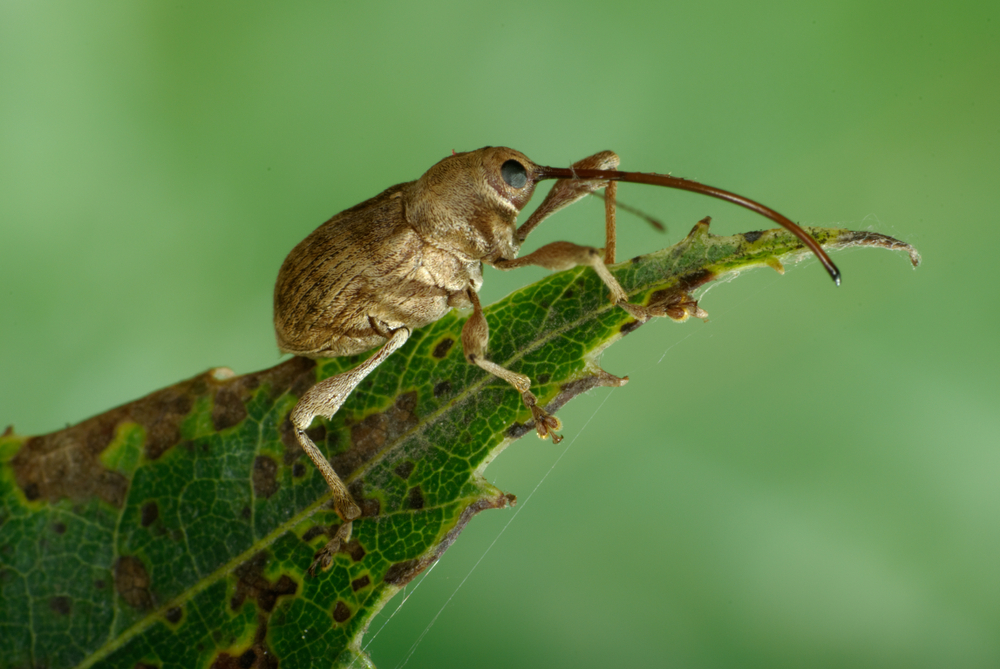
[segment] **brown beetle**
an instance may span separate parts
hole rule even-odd
[[[733,202],[769,217],[796,235],[815,253],[839,285],[839,271],[819,245],[797,225],[776,212],[749,199],[699,183],[665,175],[616,171],[620,158],[608,150],[575,163],[571,168],[553,168],[536,165],[520,152],[504,147],[487,147],[474,151],[454,154],[438,162],[416,181],[400,184],[331,218],[295,247],[281,266],[274,294],[274,322],[280,350],[313,358],[353,355],[381,346],[380,350],[356,368],[317,383],[302,396],[290,415],[299,443],[320,470],[332,491],[337,512],[345,520],[327,546],[316,556],[325,566],[351,533],[351,522],[361,511],[330,464],[305,432],[316,416],[331,417],[364,378],[407,340],[413,329],[434,322],[453,308],[472,308],[472,313],[462,330],[462,344],[467,360],[513,385],[531,412],[539,436],[558,438],[559,421],[538,406],[528,378],[487,360],[488,328],[477,293],[482,283],[482,262],[505,271],[531,264],[558,271],[581,265],[591,265],[611,291],[612,301],[641,321],[658,314],[628,302],[625,292],[606,267],[615,261],[615,181],[653,184],[693,191]],[[554,212],[603,187],[606,191],[606,246],[604,251],[563,241],[551,243],[522,258],[516,258],[521,244],[539,223]],[[559,179],[543,202],[520,228],[515,218],[530,199],[539,180]]]

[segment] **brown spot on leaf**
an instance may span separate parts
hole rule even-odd
[[[307,543],[309,543],[318,536],[327,534],[327,528],[319,525],[314,525],[304,532],[302,536],[302,540]]]
[[[295,463],[292,468],[292,473],[294,478],[300,478],[304,476],[307,470],[303,463]]]
[[[456,341],[451,338],[445,338],[436,345],[432,353],[433,357],[439,359],[443,359],[447,354]]]
[[[361,517],[377,517],[381,511],[381,502],[376,498],[365,498],[363,495],[363,483],[360,481],[355,481],[348,488],[357,504],[361,510]]]
[[[253,468],[252,479],[255,496],[259,497],[268,498],[278,490],[277,473],[278,465],[273,459],[265,455],[260,455],[255,458]]]
[[[83,424],[43,436],[28,439],[11,461],[18,483],[29,502],[44,498],[51,502],[67,497],[78,502],[95,495],[106,502],[120,508],[123,503],[128,484],[125,478],[117,472],[105,469],[98,458],[113,436],[114,426],[95,425],[96,431],[87,430],[87,425],[96,419],[91,419]]]
[[[274,608],[278,597],[295,594],[299,585],[287,575],[281,575],[273,585],[264,575],[264,571],[268,558],[268,553],[261,551],[254,555],[251,559],[237,567],[234,572],[238,578],[234,594],[230,602],[232,610],[238,610],[248,597],[256,601],[258,606],[265,612],[270,613]]]
[[[763,235],[763,231],[751,231],[743,233],[744,238],[747,242],[752,243],[756,241]]]
[[[189,416],[197,399],[206,395],[212,396],[213,420],[217,427],[235,424],[245,416],[245,400],[257,387],[266,386],[273,399],[295,388],[306,389],[315,383],[315,361],[304,358],[294,358],[275,367],[253,374],[229,378],[212,370],[101,414],[58,432],[27,439],[11,462],[18,485],[29,500],[44,499],[52,503],[64,497],[77,502],[96,497],[120,508],[128,488],[128,480],[118,472],[107,470],[98,457],[112,441],[120,427],[127,424],[139,424],[145,432],[144,452],[148,459],[157,460],[168,450],[180,444],[180,425]]]
[[[537,381],[538,384],[543,385],[547,384],[551,378],[551,374],[545,373],[538,376]]]
[[[232,384],[221,387],[216,394],[212,414],[213,427],[218,431],[234,426],[246,418],[247,412],[242,395],[245,384],[237,382]]]
[[[327,437],[327,430],[325,424],[319,423],[306,430],[307,435],[316,443],[320,443],[326,441]]]
[[[394,404],[384,412],[372,414],[351,427],[351,444],[350,448],[331,459],[331,463],[339,475],[344,478],[371,460],[390,444],[417,425],[418,417],[415,412],[418,397],[416,391],[409,391],[398,396]]]
[[[351,612],[347,605],[342,601],[339,600],[333,610],[333,618],[338,623],[342,623],[349,619],[351,615]]]
[[[435,384],[433,389],[433,393],[436,398],[440,398],[442,396],[450,394],[452,387],[450,381],[446,380]]]
[[[678,278],[677,282],[671,287],[659,290],[652,294],[649,301],[649,306],[659,305],[682,300],[691,299],[689,293],[715,278],[716,274],[707,270],[698,270]]]
[[[159,512],[157,503],[155,501],[151,501],[144,504],[141,509],[141,525],[144,527],[148,527],[158,519]]]
[[[294,426],[291,422],[290,418],[286,415],[279,428],[279,433],[281,441],[285,448],[284,463],[289,465],[304,453],[297,439]]]
[[[416,571],[419,561],[414,559],[392,564],[384,576],[384,582],[391,585],[400,586],[404,585],[414,578],[420,571]]]
[[[636,320],[632,320],[623,324],[620,328],[620,332],[624,335],[626,335],[633,331],[642,325],[641,321]]]
[[[415,467],[415,463],[411,461],[404,461],[397,466],[394,470],[395,474],[404,480],[408,479]]]
[[[249,648],[236,655],[224,651],[219,653],[212,664],[210,669],[278,669],[279,661],[263,642],[256,642]]]
[[[144,611],[152,607],[153,603],[149,589],[150,585],[150,580],[147,570],[140,560],[132,556],[122,556],[116,561],[114,577],[116,591],[125,601],[128,605],[137,610]]]
[[[181,621],[183,617],[183,609],[180,607],[172,607],[166,611],[165,616],[166,620],[170,623],[175,625]]]
[[[99,590],[104,589],[107,585],[105,581],[101,579],[98,579],[94,581],[94,588]]]
[[[134,403],[135,420],[146,428],[146,438],[144,446],[146,457],[152,460],[158,459],[169,449],[180,442],[180,424],[191,412],[194,402],[194,397],[204,391],[203,384],[194,383],[189,385],[183,383],[162,390]]]
[[[353,591],[356,592],[363,588],[367,587],[371,582],[368,574],[361,577],[352,581],[351,586]]]
[[[422,491],[418,485],[414,487],[410,488],[408,498],[409,496],[409,503],[410,509],[422,509],[424,506],[424,499]]]
[[[357,539],[354,539],[346,544],[343,548],[350,556],[354,562],[359,562],[365,557],[366,553],[363,547]]]
[[[54,523],[52,528],[55,533],[61,535],[65,533],[67,528],[65,524],[61,522]]]
[[[159,665],[154,665],[143,662],[137,662],[133,667],[133,669],[161,669]]]
[[[72,608],[72,604],[71,599],[67,596],[55,596],[50,599],[50,607],[53,612],[60,615],[70,615]]]

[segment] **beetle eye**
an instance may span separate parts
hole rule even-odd
[[[504,181],[510,186],[516,189],[522,189],[527,183],[527,176],[525,168],[522,164],[517,161],[512,159],[504,162],[501,168],[501,175]]]

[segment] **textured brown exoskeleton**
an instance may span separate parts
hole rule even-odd
[[[615,181],[637,182],[690,190],[733,202],[767,216],[795,234],[816,254],[839,285],[839,272],[819,245],[798,226],[771,209],[740,196],[694,182],[665,175],[616,171],[620,158],[608,150],[575,163],[570,169],[538,166],[520,152],[504,147],[488,147],[452,155],[438,162],[416,181],[392,186],[379,195],[332,217],[293,249],[281,267],[275,289],[275,329],[280,350],[311,358],[349,356],[381,346],[378,352],[354,369],[318,382],[302,396],[290,415],[298,440],[332,489],[336,511],[345,520],[326,547],[317,554],[317,563],[327,566],[342,542],[350,538],[352,521],[361,513],[340,478],[306,433],[315,416],[331,417],[364,378],[407,340],[413,329],[434,322],[453,308],[472,308],[472,313],[462,330],[462,344],[467,360],[514,386],[530,410],[539,436],[558,438],[559,421],[539,407],[526,376],[505,369],[487,359],[488,328],[477,293],[482,283],[483,262],[504,271],[532,264],[556,271],[589,264],[611,291],[611,300],[640,321],[662,314],[628,302],[626,294],[607,268],[615,256]],[[517,258],[520,245],[539,223],[554,212],[601,188],[606,188],[606,246],[604,251],[563,241],[548,244],[522,258]],[[559,178],[541,205],[521,227],[516,226],[517,215],[530,199],[539,180]]]

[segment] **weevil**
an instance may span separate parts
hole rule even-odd
[[[355,368],[318,382],[303,394],[289,416],[298,441],[320,471],[331,490],[336,511],[344,521],[313,562],[327,567],[342,543],[350,539],[352,523],[362,512],[333,468],[305,431],[316,416],[332,417],[360,382],[408,339],[413,330],[437,320],[454,308],[473,310],[462,329],[461,340],[466,360],[507,382],[520,394],[540,437],[558,440],[559,420],[539,406],[528,377],[506,369],[487,359],[488,328],[478,296],[484,263],[503,271],[533,265],[556,271],[583,265],[592,267],[610,291],[611,300],[640,322],[660,314],[628,301],[625,291],[606,267],[614,263],[616,181],[643,183],[693,191],[732,202],[764,215],[791,231],[816,255],[839,286],[840,272],[817,242],[792,221],[753,200],[697,182],[660,174],[617,171],[619,156],[606,150],[575,163],[568,169],[538,166],[517,150],[501,147],[486,147],[472,152],[454,153],[435,164],[416,181],[394,185],[378,195],[334,216],[304,239],[289,253],[279,272],[274,295],[274,325],[280,350],[309,358],[348,356],[380,347],[377,352]],[[518,250],[530,232],[548,216],[599,189],[605,189],[606,244],[604,250],[563,241],[550,243],[519,259]],[[530,199],[539,180],[558,179],[544,200],[523,225],[517,227],[517,216]]]

